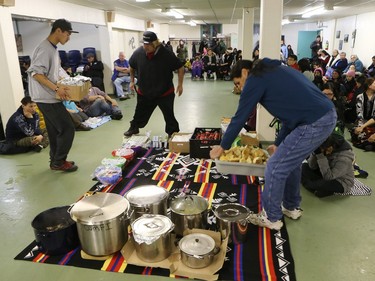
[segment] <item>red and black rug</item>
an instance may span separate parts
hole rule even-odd
[[[211,205],[226,203],[239,203],[247,206],[250,210],[257,212],[261,207],[260,196],[262,185],[259,184],[257,177],[226,175],[217,172],[214,162],[208,160],[191,158],[187,155],[173,153],[160,149],[149,149],[134,159],[130,165],[126,168],[120,181],[113,185],[104,186],[98,182],[89,191],[108,192],[124,195],[131,188],[147,184],[153,184],[168,189],[171,199],[182,192],[189,194],[198,194],[208,199]],[[296,280],[293,257],[291,253],[288,234],[284,223],[283,229],[276,231],[251,225],[248,233],[247,242],[240,245],[228,245],[226,257],[223,267],[219,272],[219,280],[254,281],[273,281]],[[120,252],[110,256],[106,261],[89,260],[81,258],[80,247],[65,255],[57,256],[48,256],[39,251],[35,240],[14,258],[18,260],[33,261],[31,262],[81,267],[106,271],[148,275],[155,275],[178,278],[178,276],[171,275],[168,269],[135,266],[126,263]],[[215,216],[210,212],[208,217],[209,229],[216,229]]]

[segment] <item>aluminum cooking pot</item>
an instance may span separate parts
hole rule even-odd
[[[90,255],[97,256],[102,256],[112,254],[118,251],[124,246],[128,239],[128,231],[130,211],[130,204],[125,198],[117,194],[98,192],[79,201],[73,206],[70,212],[72,219],[77,222],[77,226],[79,238],[83,251]]]
[[[35,238],[40,251],[49,255],[58,255],[65,254],[79,246],[79,241],[76,224],[70,217],[68,210],[71,206],[63,206],[49,209],[37,215],[33,220],[31,224],[34,230]]]
[[[181,257],[181,261],[187,266],[194,269],[203,268],[209,266],[212,262],[215,256],[218,252],[219,248],[215,248],[215,242],[213,238],[208,235],[199,233],[195,233],[184,236],[179,242],[179,245]]]
[[[212,209],[217,219],[218,228],[221,234],[221,238],[225,239],[229,236],[229,243],[240,244],[244,243],[247,239],[248,225],[248,216],[252,213],[247,207],[237,203],[229,203],[218,205]]]
[[[170,206],[171,210],[171,221],[175,224],[175,228],[174,232],[178,235],[183,236],[184,230],[189,229],[197,228],[201,229],[205,229],[207,225],[208,200],[203,197],[196,195],[185,195],[187,196],[175,198],[172,202]]]
[[[148,262],[158,262],[168,258],[171,253],[172,248],[171,241],[171,231],[173,230],[174,226],[170,219],[167,217],[162,215],[146,214],[135,220],[131,225],[132,227],[133,236],[135,243],[135,247],[137,255],[141,260]]]
[[[145,185],[143,186],[135,187],[130,190],[125,194],[125,198],[130,202],[131,207],[134,211],[133,218],[134,220],[140,217],[144,214],[154,214],[167,215],[167,204],[169,193],[165,188],[159,187],[155,185]]]

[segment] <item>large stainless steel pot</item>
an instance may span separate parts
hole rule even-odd
[[[165,188],[159,187],[155,185],[146,185],[133,188],[125,194],[125,198],[129,201],[132,209],[134,210],[133,219],[136,219],[140,217],[144,214],[154,214],[167,215],[167,204],[169,193]]]
[[[49,255],[56,255],[65,254],[79,246],[79,241],[76,224],[70,217],[68,210],[71,206],[63,206],[49,209],[37,215],[33,220],[31,224],[34,230],[35,238],[40,251]]]
[[[229,243],[240,244],[244,243],[247,239],[248,225],[248,216],[252,213],[247,207],[237,203],[228,203],[219,205],[218,205],[212,209],[217,219],[218,228],[221,234],[221,238],[225,239],[229,236]]]
[[[203,197],[196,195],[185,195],[187,196],[175,198],[172,202],[170,206],[171,210],[171,221],[175,224],[175,228],[174,232],[178,235],[183,236],[184,230],[189,229],[197,228],[201,229],[205,229],[207,225],[208,200]]]
[[[131,225],[132,227],[133,237],[135,242],[135,246],[136,252],[139,258],[144,261],[149,262],[158,262],[168,258],[171,253],[172,246],[171,243],[171,231],[173,230],[174,226],[170,219],[167,217],[162,215],[146,214],[135,220]]]
[[[199,233],[190,234],[185,236],[180,240],[179,245],[181,255],[181,259],[182,263],[189,267],[194,269],[203,268],[209,266],[212,262],[216,253],[217,253],[215,247],[215,242],[213,238],[208,235]]]
[[[79,237],[83,251],[90,255],[97,256],[102,256],[111,254],[120,250],[128,240],[129,212],[130,203],[125,198],[117,194],[99,192],[84,198],[76,203],[72,208],[70,212],[72,219],[76,221]]]

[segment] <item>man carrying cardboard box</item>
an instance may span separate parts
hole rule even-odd
[[[56,85],[59,78],[59,71],[61,68],[59,54],[57,48],[58,43],[63,45],[69,41],[71,33],[79,33],[72,30],[72,24],[64,19],[58,19],[53,23],[51,31],[48,37],[39,44],[34,51],[31,58],[31,65],[27,71],[29,76],[29,92],[31,97],[37,104],[44,117],[50,141],[50,169],[68,172],[76,171],[78,168],[73,161],[67,161],[67,157],[73,142],[75,131],[74,125],[67,110],[61,101],[70,99],[68,88]],[[56,93],[60,98],[61,100],[56,99]]]

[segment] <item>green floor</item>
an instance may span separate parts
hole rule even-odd
[[[37,214],[49,208],[73,203],[93,185],[90,175],[103,158],[109,156],[112,150],[120,146],[124,130],[128,128],[135,106],[135,98],[119,103],[124,112],[124,119],[120,121],[112,121],[94,130],[87,132],[77,132],[69,158],[78,164],[79,169],[76,173],[66,174],[49,170],[48,161],[48,151],[12,156],[0,156],[0,227],[3,240],[0,255],[0,280],[36,280],[40,281],[79,280],[147,280],[145,277],[62,266],[40,264],[12,260],[34,237],[30,223]],[[319,199],[302,189],[304,216],[298,221],[286,220],[293,256],[295,260],[297,281],[354,281],[375,281],[375,196],[359,197],[335,197]],[[192,81],[186,76],[184,84],[184,94],[175,101],[176,116],[180,123],[181,132],[190,132],[196,127],[219,127],[221,116],[232,116],[238,102],[238,96],[231,94],[232,83],[223,81]],[[369,172],[369,177],[361,181],[375,189],[374,153],[356,150],[357,161],[361,167]],[[158,108],[147,127],[141,130],[142,134],[150,131],[152,135],[165,135],[163,118]],[[167,280],[152,276],[148,280]]]

